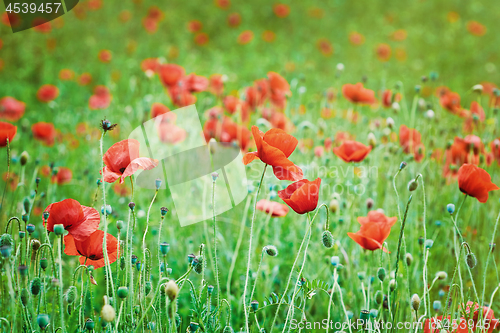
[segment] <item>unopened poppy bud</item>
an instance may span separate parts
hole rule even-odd
[[[441,301],[437,300],[433,302],[433,309],[437,312],[441,310],[442,306]]]
[[[472,269],[476,267],[477,263],[477,259],[475,255],[471,252],[472,253],[467,254],[466,259],[466,263],[468,266],[468,267]]]
[[[77,293],[77,288],[74,286],[70,286],[70,287],[67,291],[65,296],[66,300],[68,303],[69,304],[73,303],[75,301]]]
[[[93,320],[89,318],[90,319],[87,319],[85,323],[85,327],[88,331],[92,331],[94,329],[95,325]]]
[[[26,234],[25,231],[21,230],[20,232],[19,230],[19,236],[22,240],[24,238]]]
[[[394,118],[389,117],[386,119],[386,123],[388,127],[392,129],[394,127],[395,123],[396,122],[392,119]]]
[[[424,245],[425,243],[425,248],[428,249],[432,248],[433,244],[433,240],[429,239],[426,239]]]
[[[35,277],[31,282],[30,289],[31,293],[36,296],[37,295],[40,293],[41,287],[41,279],[37,277]]]
[[[396,289],[396,281],[395,279],[391,279],[389,283],[390,290],[393,291]]]
[[[332,247],[334,243],[334,239],[332,233],[328,230],[324,230],[322,236],[322,243],[326,248],[330,248]]]
[[[126,257],[122,256],[120,258],[120,269],[123,270],[126,268],[126,263],[125,258]]]
[[[278,255],[278,251],[276,247],[272,245],[268,245],[264,247],[264,252],[268,255],[272,257],[276,257]]]
[[[374,204],[374,200],[372,198],[368,198],[366,201],[367,210],[368,209],[370,210],[372,208]]]
[[[373,149],[376,145],[376,143],[377,141],[375,136],[371,131],[368,135],[368,143]]]
[[[410,266],[413,260],[413,255],[412,257],[411,253],[406,253],[405,258],[407,266]]]
[[[48,260],[47,258],[43,258],[41,259],[40,260],[40,266],[44,271],[48,266]]]
[[[421,81],[424,83],[427,82],[428,79],[427,76],[426,77],[425,75],[421,77]]]
[[[29,294],[26,288],[22,288],[20,294],[20,296],[21,302],[23,306],[27,306],[29,299]]]
[[[192,332],[196,332],[198,330],[199,326],[199,324],[195,322],[191,322],[189,325],[189,330]]]
[[[37,317],[37,324],[39,325],[40,329],[45,330],[45,328],[49,325],[50,321],[49,316],[46,314],[38,314]]]
[[[162,183],[162,180],[160,179],[156,179],[155,181],[155,185],[157,192],[160,188]]]
[[[193,261],[194,270],[197,274],[201,274],[203,271],[204,265],[203,263],[204,259],[202,255],[198,255]],[[195,263],[196,261],[196,264],[194,264]]]
[[[377,317],[379,313],[377,309],[371,309],[370,312],[370,316],[371,318],[375,318]]]
[[[419,294],[413,294],[411,298],[411,304],[414,311],[418,311],[420,306],[421,301],[419,296],[417,295]]]
[[[336,66],[336,70],[339,72],[343,72],[345,68],[344,64],[342,63],[338,63]]]
[[[25,166],[27,163],[29,159],[29,155],[28,152],[24,151],[23,151],[20,156],[20,162],[21,166]]]
[[[51,281],[51,286],[55,288],[58,287],[59,287],[60,282],[59,279],[55,278],[54,277]]]
[[[259,302],[255,300],[254,299],[251,303],[251,306],[254,312],[258,310],[259,304]]]
[[[170,301],[174,301],[177,297],[179,290],[178,286],[177,285],[174,280],[170,279],[165,285],[165,292]]]
[[[25,212],[28,213],[29,213],[31,204],[30,203],[29,198],[27,197],[25,197],[23,201],[23,207]]]
[[[412,180],[408,183],[408,190],[410,191],[414,191],[418,188],[418,184],[417,180],[414,179]]]
[[[64,232],[64,225],[62,224],[57,224],[53,226],[54,233],[58,236],[62,236]]]
[[[208,285],[207,288],[207,292],[209,296],[213,293],[214,287],[213,285]]]
[[[362,310],[361,309],[360,317],[359,319],[363,321],[366,324],[370,317],[369,313],[370,314],[369,310],[364,310],[366,309]]]
[[[136,255],[132,255],[131,257],[131,261],[132,265],[135,265],[138,259],[138,258]]]
[[[407,165],[407,163],[403,161],[403,162],[400,163],[400,165],[399,170],[403,170]]]
[[[394,112],[395,110],[396,114],[398,112],[401,110],[401,107],[399,103],[397,102],[393,102],[391,106]]]
[[[383,295],[382,291],[378,290],[375,294],[375,300],[377,304],[378,305],[382,304],[383,299]]]
[[[39,178],[38,176],[35,180],[36,184],[39,184],[41,180],[40,176]]]
[[[118,220],[116,223],[116,226],[118,230],[119,230],[123,229],[124,223],[122,220]]]
[[[28,272],[28,267],[25,265],[19,265],[18,268],[18,270],[20,274],[22,277],[26,277]]]
[[[172,269],[173,268],[167,267],[165,271],[167,275],[168,276],[172,274]]]
[[[113,306],[109,305],[110,304],[105,304],[102,309],[101,312],[101,317],[104,321],[108,323],[114,321],[116,314],[115,310],[114,310]]]
[[[420,236],[418,239],[418,243],[419,245],[423,245],[425,241],[424,237]]]
[[[188,255],[188,262],[191,263],[192,263],[192,261],[197,257],[192,253]]]
[[[382,267],[380,267],[377,272],[377,277],[378,275],[379,280],[383,282],[385,280],[386,274],[386,270]]]
[[[473,91],[480,94],[482,93],[484,88],[483,85],[479,84],[477,84],[472,87],[472,91]]]
[[[168,210],[166,207],[161,207],[161,216],[163,217],[167,214]]]
[[[339,209],[339,203],[337,199],[333,199],[330,201],[329,208],[332,213],[336,213]]]
[[[166,242],[162,242],[160,245],[160,251],[163,255],[167,255],[169,251],[170,247],[169,243]]]
[[[358,272],[357,275],[359,280],[362,281],[366,278],[366,276],[365,272]]]
[[[128,205],[131,211],[134,211],[135,207],[135,203],[134,202],[130,202],[129,205]]]
[[[331,264],[335,267],[337,267],[339,264],[339,257],[337,256],[332,256],[331,259]]]
[[[124,299],[128,296],[128,288],[126,286],[122,286],[118,288],[117,294],[119,298]]]
[[[103,215],[105,211],[106,213],[106,215],[110,215],[112,212],[112,207],[110,205],[106,205],[106,207],[102,206],[101,208],[101,212]]]
[[[29,234],[31,235],[35,230],[35,225],[31,224],[28,224],[26,228]]]
[[[137,261],[139,262],[136,262],[135,266],[137,270],[137,271],[141,271],[142,267],[141,261]]]
[[[450,204],[447,205],[447,211],[451,214],[453,214],[455,210],[455,205],[450,203]]]
[[[217,172],[213,172],[211,175],[213,182],[214,182],[218,179],[219,175]]]
[[[447,273],[443,271],[440,271],[436,273],[436,277],[440,280],[443,280],[447,278]]]

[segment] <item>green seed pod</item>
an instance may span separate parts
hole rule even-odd
[[[66,299],[68,304],[70,304],[74,302],[76,298],[77,292],[77,288],[74,286],[72,286],[67,290],[66,295]]]
[[[43,258],[41,259],[40,260],[40,266],[44,271],[48,266],[48,260],[47,258]]]
[[[322,235],[322,243],[326,248],[330,248],[332,247],[334,243],[334,239],[333,236],[329,230],[325,230]]]
[[[125,286],[123,286],[118,288],[117,294],[119,298],[124,299],[128,296],[128,288]]]
[[[389,283],[390,290],[393,291],[396,289],[396,281],[395,279],[391,279]]]
[[[194,266],[194,270],[197,274],[201,274],[203,271],[204,266],[203,261],[204,260],[203,256],[199,255],[198,255],[193,262],[195,261],[198,263]]]
[[[378,306],[379,305],[382,303],[383,299],[383,295],[382,291],[378,290],[375,295],[375,300]]]
[[[411,298],[411,304],[414,311],[418,311],[418,310],[420,306],[421,301],[419,296],[417,295],[419,294],[414,294]]]
[[[278,251],[276,247],[272,245],[268,245],[264,247],[264,252],[271,257],[276,257],[278,255]]]
[[[42,330],[46,330],[45,329],[49,324],[50,320],[48,315],[46,314],[38,314],[37,319],[37,323]]]
[[[20,162],[21,166],[25,166],[27,163],[29,159],[29,154],[25,151],[23,151],[20,156]]]
[[[121,220],[119,220],[116,222],[116,226],[118,230],[121,230],[123,228],[124,224],[125,223]]]
[[[26,288],[23,288],[21,291],[20,296],[21,302],[25,307],[28,303],[29,297],[29,294]]]
[[[468,267],[472,269],[476,267],[477,263],[477,259],[475,255],[471,252],[472,253],[467,254],[466,259],[466,263],[468,266]]]
[[[0,247],[7,246],[11,246],[13,245],[13,241],[11,235],[7,233],[4,233],[0,238]]]
[[[37,295],[39,294],[41,289],[42,283],[41,279],[37,277],[35,277],[31,282],[31,284],[30,289],[32,294],[36,296]]]
[[[85,323],[85,327],[88,331],[92,331],[94,328],[95,324],[93,320],[89,318],[90,319],[87,319]]]
[[[386,270],[382,267],[380,267],[377,272],[377,277],[378,275],[379,280],[383,282],[385,280],[386,274]]]
[[[149,295],[149,293],[150,293],[152,289],[152,285],[150,281],[146,281],[145,286],[145,296]]]
[[[252,309],[254,312],[258,310],[259,306],[259,302],[255,300],[253,300],[250,305],[251,305]]]
[[[53,226],[54,233],[58,236],[59,236],[63,235],[64,231],[64,225],[62,224],[57,224]]]

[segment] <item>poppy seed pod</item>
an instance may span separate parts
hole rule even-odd
[[[383,300],[383,295],[382,291],[378,290],[375,294],[375,300],[377,304],[378,305],[382,304]]]
[[[77,288],[74,286],[70,286],[66,293],[66,300],[68,303],[69,304],[73,303],[75,301],[77,293]]]
[[[94,328],[95,324],[93,320],[89,318],[90,319],[87,319],[85,323],[85,327],[88,331],[92,331]]]
[[[213,182],[214,182],[218,179],[219,175],[217,172],[213,172],[211,175]]]
[[[43,258],[41,259],[40,260],[40,266],[44,271],[48,266],[48,260],[47,258]]]
[[[332,256],[331,259],[331,264],[335,267],[337,267],[339,264],[339,257],[337,256]]]
[[[213,285],[208,285],[207,288],[207,293],[209,296],[213,293],[214,287]]]
[[[413,296],[411,298],[411,304],[414,311],[418,311],[420,306],[421,301],[419,296],[417,295],[419,294],[413,294]]]
[[[29,159],[29,155],[28,152],[24,151],[23,151],[20,156],[20,162],[21,166],[25,166],[27,163]]]
[[[483,85],[479,84],[477,84],[472,87],[472,91],[476,92],[476,93],[480,94],[482,93],[484,89]]]
[[[35,225],[31,224],[28,224],[26,227],[27,230],[30,235],[35,231]]]
[[[118,288],[117,295],[119,298],[124,299],[128,296],[128,288],[126,286],[122,286]]]
[[[278,251],[276,247],[272,245],[268,245],[263,248],[265,249],[263,249],[266,254],[271,257],[276,257],[278,255]]]
[[[166,207],[161,207],[161,216],[163,217],[167,214],[168,210]]]
[[[191,322],[189,325],[189,330],[192,332],[196,332],[198,330],[199,326],[199,324],[195,322]]]
[[[169,243],[163,242],[160,245],[160,251],[163,255],[167,255],[169,251],[170,247]]]
[[[26,232],[21,230],[20,232],[19,230],[19,236],[22,240],[25,236],[26,234]]]
[[[19,265],[18,268],[19,273],[22,277],[26,277],[28,272],[28,267],[25,265]]]
[[[132,265],[135,265],[137,261],[138,257],[136,255],[132,255],[131,257],[131,261]]]
[[[332,247],[334,243],[334,239],[332,233],[328,230],[324,230],[322,236],[322,243],[326,248],[330,248]]]
[[[162,182],[162,180],[160,179],[156,179],[155,182],[155,187],[157,191],[160,189]]]
[[[40,278],[36,277],[31,281],[30,289],[31,293],[36,296],[37,295],[39,294],[41,289],[42,283]]]
[[[466,259],[466,263],[468,266],[468,267],[472,269],[476,267],[477,263],[477,259],[475,255],[471,252],[472,253],[467,254]]]
[[[366,276],[365,272],[358,272],[357,275],[359,280],[362,281],[366,278]]]
[[[134,202],[130,202],[129,205],[128,205],[131,211],[134,211],[135,207],[135,203]]]
[[[379,280],[383,282],[384,281],[386,276],[386,272],[385,268],[381,267],[380,267],[377,272],[377,277],[378,275]]]
[[[400,165],[399,170],[403,170],[407,165],[407,163],[403,161],[403,162],[400,163]]]
[[[108,323],[114,321],[116,314],[115,310],[114,309],[112,305],[107,304],[105,305],[104,305],[101,311],[101,316],[104,321]]]
[[[55,234],[58,236],[62,236],[64,232],[64,225],[62,224],[56,224],[53,229]]]
[[[450,203],[450,204],[447,205],[447,209],[448,213],[453,214],[455,210],[455,205]]]
[[[437,312],[441,310],[442,306],[441,301],[437,300],[433,302],[433,309]]]
[[[370,317],[370,313],[369,310],[361,310],[360,317],[359,319],[363,321],[365,323],[367,323]]]
[[[164,284],[165,292],[170,301],[174,301],[177,297],[179,292],[179,289],[177,285],[174,280],[170,279],[167,283]]]
[[[436,277],[440,280],[442,280],[446,279],[448,275],[447,274],[447,273],[443,271],[440,271],[436,273]]]
[[[39,325],[40,329],[45,330],[45,329],[48,325],[50,321],[49,316],[46,314],[38,314],[37,317],[37,324]]]
[[[425,243],[425,248],[428,249],[432,248],[433,244],[433,240],[429,239],[426,239],[424,245]]]
[[[118,220],[116,223],[116,226],[118,230],[119,230],[123,229],[124,223],[122,220]]]
[[[258,310],[259,304],[259,302],[255,300],[253,300],[250,305],[251,305],[252,308],[254,312]]]

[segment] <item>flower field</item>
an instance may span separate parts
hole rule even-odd
[[[65,14],[47,22],[38,18],[24,31],[28,18],[6,3],[0,24],[0,332],[335,332],[490,333],[500,331],[500,276],[498,246],[500,239],[500,95],[498,19],[493,1],[409,1],[247,1],[227,0],[179,2],[83,0]]]

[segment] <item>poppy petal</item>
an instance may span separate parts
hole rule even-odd
[[[125,170],[122,175],[120,179],[120,183],[123,183],[126,177],[130,176],[135,173],[138,169],[148,170],[152,169],[158,165],[158,160],[144,157],[139,157],[141,158],[137,158],[130,162],[130,163]]]

